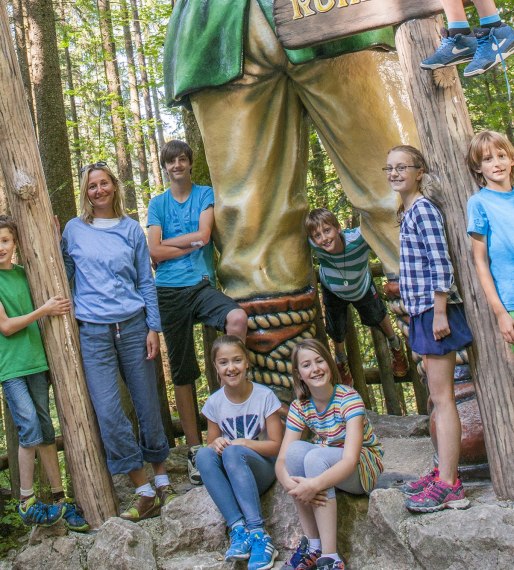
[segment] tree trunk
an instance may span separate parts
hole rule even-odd
[[[70,112],[72,124],[73,140],[72,151],[74,156],[75,166],[75,173],[79,181],[80,177],[80,171],[82,166],[81,145],[78,122],[78,118],[73,74],[73,70],[69,46],[69,40],[66,28],[66,15],[63,0],[59,1],[60,15],[64,29],[64,54],[66,65],[66,82],[69,90],[70,106]]]
[[[193,172],[192,176],[194,181],[203,185],[212,185],[210,174],[206,158],[202,137],[194,114],[184,108],[182,111],[182,117],[184,125],[185,135],[186,141],[192,149],[194,158],[193,167]]]
[[[14,30],[15,34],[15,46],[26,96],[29,108],[34,125],[36,125],[34,106],[33,89],[30,79],[29,57],[27,49],[28,21],[26,17],[26,11],[24,6],[22,0],[12,0]]]
[[[55,16],[51,0],[27,0],[29,23],[30,48],[32,61],[31,72],[31,79],[34,86],[34,96],[41,160],[54,213],[58,215],[62,227],[70,219],[76,216],[76,209],[65,112],[55,25]]]
[[[149,61],[148,72],[150,81],[152,97],[153,106],[155,117],[156,129],[158,144],[161,149],[165,143],[164,134],[160,112],[160,106],[158,89],[157,89],[155,77],[155,60],[150,56]]]
[[[11,42],[7,14],[4,3],[0,3],[0,83],[2,90],[0,105],[0,166],[4,174],[9,204],[13,216],[19,223],[19,240],[35,305],[40,306],[50,297],[58,294],[71,297],[52,218],[52,212],[31,119],[25,97],[21,75]],[[41,324],[42,334],[54,387],[54,392],[68,460],[78,499],[91,526],[95,529],[116,512],[116,501],[111,480],[107,472],[93,409],[89,399],[80,357],[77,325],[71,314],[63,317],[46,317]]]
[[[134,29],[134,40],[137,52],[139,69],[141,81],[140,89],[143,97],[146,118],[148,125],[148,139],[154,183],[159,193],[163,187],[163,180],[159,162],[159,152],[155,135],[154,117],[152,107],[150,94],[146,60],[143,43],[138,9],[137,0],[131,0],[132,17],[132,21]],[[158,108],[156,105],[155,109],[158,114]]]
[[[454,69],[455,82],[447,89],[437,89],[431,74],[419,67],[420,61],[431,53],[439,40],[438,30],[443,21],[439,18],[410,21],[401,25],[396,36],[398,51],[420,137],[423,152],[429,159],[430,166],[439,177],[442,185],[441,201],[447,224],[447,234],[468,320],[474,335],[473,351],[470,355],[470,365],[481,413],[493,487],[499,497],[514,500],[514,359],[509,347],[502,339],[495,318],[488,305],[474,269],[466,229],[466,203],[476,185],[464,163],[468,145],[473,133],[459,79]]]
[[[149,178],[144,136],[141,121],[141,113],[139,101],[138,85],[136,71],[131,31],[129,25],[129,18],[126,0],[121,0],[121,6],[123,21],[123,30],[124,36],[125,52],[127,59],[127,70],[129,82],[130,107],[133,119],[133,131],[135,147],[138,162],[140,182],[144,204],[147,206],[151,197],[150,192]]]
[[[113,30],[110,4],[110,0],[98,0],[100,31],[104,56],[104,64],[108,87],[111,110],[111,118],[116,152],[118,175],[125,189],[126,207],[129,214],[133,219],[138,219],[137,203],[133,177],[133,171],[129,148],[119,74]]]
[[[20,479],[18,455],[19,440],[18,439],[18,433],[11,414],[6,402],[5,399],[2,399],[3,403],[5,434],[8,460],[11,489],[11,498],[20,499]]]
[[[309,170],[312,180],[312,185],[315,196],[315,203],[316,207],[326,207],[328,202],[327,198],[326,175],[324,161],[325,154],[323,150],[316,131],[313,126],[312,121],[310,121],[310,146],[312,157],[309,163]]]

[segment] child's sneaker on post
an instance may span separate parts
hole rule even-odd
[[[424,69],[436,69],[447,66],[451,66],[470,61],[472,60],[477,48],[477,39],[471,34],[466,35],[462,34],[458,34],[453,37],[450,37],[448,30],[444,28],[441,31],[441,43],[434,54],[422,61],[420,65]]]
[[[189,480],[192,485],[201,485],[203,484],[200,473],[196,465],[196,454],[202,446],[200,445],[195,445],[190,448],[188,452],[188,474]]]
[[[274,564],[274,561],[278,553],[271,541],[271,537],[267,534],[262,532],[251,533],[251,539],[252,543],[251,548],[251,553],[248,564],[248,570],[268,570],[272,568]]]
[[[58,502],[63,508],[63,518],[68,529],[77,532],[85,532],[89,530],[89,525],[83,516],[83,512],[71,498],[65,498]]]
[[[238,560],[245,560],[249,558],[252,547],[252,543],[249,532],[241,525],[236,525],[230,533],[230,545],[225,554],[225,561]]]
[[[48,527],[54,525],[62,518],[64,513],[62,505],[48,505],[36,500],[35,496],[33,496],[18,505],[18,512],[25,525],[29,526],[34,525],[38,525],[44,527]]]
[[[397,377],[401,378],[406,376],[408,372],[409,366],[407,359],[401,345],[397,349],[390,347],[392,369],[393,375]]]
[[[316,566],[317,570],[345,570],[346,566],[343,560],[339,560],[337,561],[330,557],[322,557],[317,560],[317,564]]]
[[[353,377],[352,377],[349,365],[348,360],[340,360],[342,361],[336,362],[336,366],[338,370],[341,379],[341,383],[349,386],[353,386]]]
[[[134,522],[137,522],[146,519],[155,517],[160,514],[161,507],[159,497],[156,495],[152,497],[135,494],[126,511],[120,514],[120,518]]]
[[[312,553],[309,549],[309,542],[307,536],[302,536],[295,551],[287,562],[282,566],[281,570],[304,570],[316,568],[316,562],[321,555],[321,551],[317,550]]]
[[[422,492],[410,497],[406,501],[406,507],[409,511],[426,513],[439,511],[446,508],[459,509],[466,509],[469,505],[469,501],[465,496],[465,491],[459,478],[453,486],[435,478]]]
[[[423,476],[417,480],[408,482],[399,487],[399,490],[404,494],[408,496],[416,495],[420,493],[431,483],[439,476],[439,472],[438,468],[435,468],[427,474]]]
[[[479,28],[475,29],[475,34],[478,43],[475,55],[470,64],[464,69],[464,76],[468,77],[481,74],[494,67],[514,53],[514,30],[509,26],[502,23],[499,27],[487,28]]]

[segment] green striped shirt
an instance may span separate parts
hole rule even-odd
[[[360,228],[340,231],[344,246],[344,251],[339,254],[331,254],[316,246],[313,241],[309,239],[310,246],[314,251],[319,262],[319,271],[320,279],[324,286],[336,295],[347,301],[358,301],[364,297],[372,282],[369,266],[369,255],[370,247],[361,235]]]

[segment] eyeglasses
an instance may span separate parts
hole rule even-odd
[[[395,171],[399,174],[403,174],[408,168],[413,168],[417,169],[420,167],[413,165],[399,165],[395,167],[390,167],[390,166],[382,168],[382,171],[387,174],[392,174],[393,171]]]
[[[80,175],[84,174],[85,171],[90,168],[92,169],[105,167],[108,164],[104,161],[97,161],[99,162],[89,164],[84,166],[80,169]]]

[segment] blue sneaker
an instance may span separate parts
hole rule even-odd
[[[89,525],[83,516],[82,510],[70,498],[66,498],[59,502],[63,507],[64,512],[63,516],[66,526],[71,530],[77,532],[85,532],[89,530]]]
[[[268,570],[273,567],[275,558],[277,557],[278,553],[271,541],[271,537],[267,534],[262,532],[256,532],[251,534],[251,539],[252,543],[251,548],[251,553],[248,564],[248,570]]]
[[[470,64],[464,69],[464,76],[467,77],[482,74],[500,63],[514,53],[514,30],[506,24],[502,24],[501,26],[493,28],[479,28],[475,29],[475,33],[478,43],[476,52],[474,57]]]
[[[441,67],[456,65],[465,62],[471,61],[477,48],[477,40],[474,35],[470,34],[466,35],[460,34],[450,37],[447,29],[443,28],[441,31],[441,43],[435,53],[421,62],[420,66],[424,69],[437,69]]]
[[[18,505],[18,512],[24,523],[26,526],[37,525],[47,527],[54,525],[62,518],[64,513],[62,505],[48,505],[36,500],[35,496],[33,496],[26,501]]]
[[[237,525],[230,533],[230,545],[225,554],[225,561],[238,560],[244,560],[249,558],[252,547],[252,542],[250,538],[250,533],[241,525]]]

